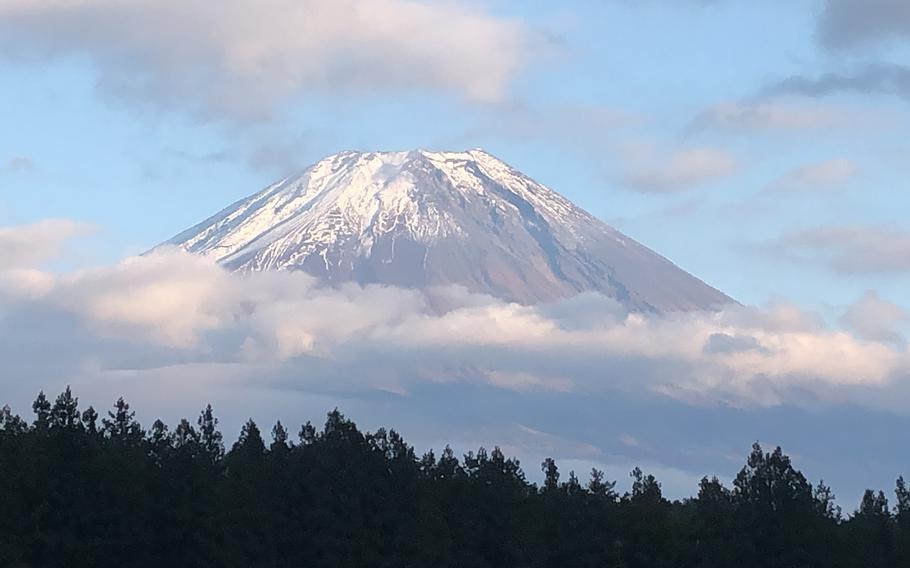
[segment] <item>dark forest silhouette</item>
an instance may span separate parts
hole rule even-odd
[[[471,452],[459,459],[450,449],[418,456],[394,429],[364,433],[335,409],[321,429],[305,422],[294,441],[281,422],[273,426],[268,444],[254,421],[246,422],[238,439],[227,452],[210,406],[192,423],[184,419],[171,430],[159,419],[146,431],[122,399],[103,417],[90,407],[82,413],[69,388],[52,402],[41,393],[33,405],[35,418],[30,424],[5,407],[0,414],[0,566],[58,567],[103,566],[158,567],[599,567],[910,567],[910,492],[902,478],[897,481],[893,508],[883,492],[867,491],[855,513],[842,516],[829,486],[810,484],[779,448],[767,454],[756,444],[730,489],[715,479],[702,479],[695,497],[679,501],[665,500],[657,479],[635,469],[630,492],[619,495],[601,471],[593,470],[586,482],[571,473],[562,477],[554,460],[542,463],[543,485],[529,483],[516,460],[507,458],[499,449]]]

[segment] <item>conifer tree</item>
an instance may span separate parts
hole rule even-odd
[[[213,464],[220,462],[224,455],[223,437],[221,433],[217,428],[218,420],[214,415],[212,407],[210,404],[201,412],[197,422],[199,429],[199,439],[203,453],[209,460]]]
[[[28,430],[28,426],[21,417],[12,413],[11,409],[8,405],[4,405],[0,410],[0,432],[5,432],[9,435],[12,436],[20,435]]]
[[[50,417],[50,425],[54,428],[71,429],[81,426],[81,417],[78,411],[78,399],[72,395],[70,386],[67,386],[65,390],[58,396],[51,410]]]
[[[93,436],[98,433],[97,422],[98,418],[98,414],[92,406],[89,406],[82,414],[81,420],[87,433]]]
[[[32,406],[33,411],[36,417],[34,424],[35,430],[44,431],[48,429],[50,424],[50,418],[51,404],[42,390],[38,395]]]
[[[541,470],[544,474],[545,477],[543,489],[544,492],[553,492],[558,491],[560,474],[559,473],[558,468],[555,462],[552,458],[546,458],[541,465]]]
[[[276,423],[272,430],[272,441],[270,445],[270,451],[274,452],[283,451],[288,449],[288,433],[279,419]]]
[[[127,444],[135,444],[141,441],[144,434],[140,425],[135,419],[135,412],[130,410],[130,406],[121,396],[114,405],[114,411],[108,411],[108,418],[102,420],[105,433],[108,438],[116,442]]]

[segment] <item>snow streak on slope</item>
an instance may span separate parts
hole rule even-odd
[[[637,310],[655,311],[713,309],[732,300],[600,221],[551,190],[539,184],[484,151],[434,152],[420,150],[408,152],[343,152],[321,160],[297,176],[287,177],[164,243],[213,258],[232,271],[299,269],[333,282],[383,283],[416,288],[457,283],[472,290],[523,303],[547,301],[587,291],[602,292]]]

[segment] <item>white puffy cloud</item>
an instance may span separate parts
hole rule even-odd
[[[592,293],[541,307],[510,304],[450,287],[422,292],[379,286],[324,286],[304,273],[229,274],[208,260],[173,251],[165,251],[98,268],[61,274],[11,268],[0,271],[0,331],[9,335],[25,326],[43,352],[64,352],[80,344],[73,357],[83,371],[88,360],[95,370],[162,367],[197,361],[240,366],[272,376],[322,381],[322,388],[377,389],[403,393],[424,382],[466,382],[520,391],[543,390],[592,394],[615,388],[660,392],[677,397],[745,405],[782,403],[793,389],[845,386],[878,387],[886,385],[907,369],[907,353],[891,344],[862,339],[827,326],[791,305],[764,309],[733,307],[721,312],[653,316],[625,312],[616,302]],[[33,351],[18,353],[12,341],[5,358],[33,357]],[[19,362],[40,369],[41,360]],[[625,371],[608,377],[608,369]]]
[[[429,89],[450,92],[474,101],[500,101],[538,43],[522,23],[493,16],[473,4],[412,0],[229,0],[216,5],[200,0],[0,0],[0,51],[16,56],[86,56],[98,67],[101,88],[112,94],[192,111],[204,116],[246,119],[267,117],[275,108],[301,92],[321,91],[355,93],[365,90]]]
[[[195,412],[205,402],[214,402],[229,439],[249,415],[266,424],[279,418],[289,425],[339,405],[365,427],[395,426],[421,449],[450,443],[459,451],[495,442],[533,464],[548,455],[601,467],[636,464],[662,471],[671,468],[701,476],[707,468],[732,475],[747,449],[754,439],[769,439],[832,464],[842,460],[842,446],[819,446],[819,440],[876,436],[891,448],[901,447],[905,422],[889,412],[907,390],[910,365],[905,345],[879,333],[898,321],[881,300],[860,302],[843,321],[856,335],[835,328],[792,305],[776,304],[763,308],[732,307],[721,312],[653,316],[626,312],[617,302],[594,293],[546,305],[520,306],[452,287],[420,292],[380,286],[325,286],[303,273],[280,272],[234,275],[201,258],[170,250],[87,270],[53,274],[20,262],[0,264],[0,353],[3,400],[23,412],[39,387],[53,392],[71,383],[85,403],[102,404],[121,395],[170,421]],[[23,242],[43,235],[26,227],[3,230]],[[844,483],[869,483],[868,471],[844,471]],[[898,466],[893,461],[876,469],[876,479],[894,478]],[[855,458],[863,461],[864,444],[855,445]],[[680,497],[695,489],[679,487]]]

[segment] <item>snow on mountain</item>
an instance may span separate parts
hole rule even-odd
[[[522,303],[549,301],[587,291],[603,292],[635,310],[652,311],[712,309],[733,300],[672,264],[666,259],[600,221],[555,192],[519,172],[483,150],[440,152],[418,150],[407,152],[343,152],[325,158],[298,175],[288,177],[233,205],[163,244],[210,257],[233,271],[302,270],[331,282],[381,283],[416,288],[457,283],[471,290]]]

